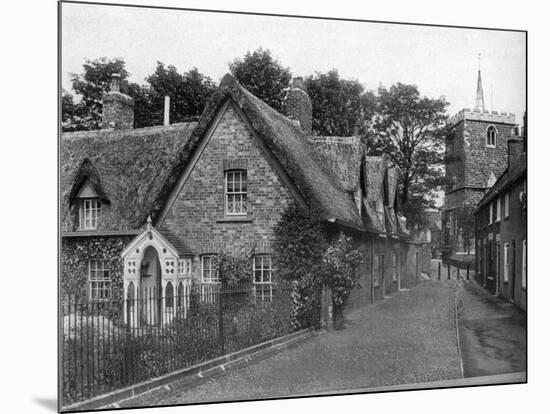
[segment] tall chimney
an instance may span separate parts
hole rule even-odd
[[[508,140],[507,145],[508,143],[508,169],[512,169],[517,164],[520,159],[523,152],[523,147],[524,143],[522,139],[518,138],[513,138]]]
[[[111,79],[111,85],[109,93],[103,95],[103,108],[102,129],[129,129],[133,128],[134,116],[134,102],[132,98],[121,90],[121,78],[120,74],[112,74]]]
[[[170,96],[166,95],[164,101],[164,123],[162,123],[166,126],[170,124]]]
[[[298,122],[301,127],[307,134],[311,134],[312,130],[312,104],[301,76],[294,78],[290,89],[288,92],[286,100],[286,113],[287,117]]]

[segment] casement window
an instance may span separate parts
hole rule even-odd
[[[508,282],[509,269],[510,261],[510,244],[505,242],[504,247],[504,266],[503,279],[504,283]]]
[[[79,206],[79,230],[93,230],[97,229],[98,219],[101,206],[99,199],[95,198],[89,199],[81,199]]]
[[[230,170],[225,172],[225,214],[232,216],[247,215],[247,170]]]
[[[499,196],[496,201],[496,217],[495,222],[499,222],[501,218],[501,199]]]
[[[90,300],[107,300],[111,298],[111,270],[108,262],[104,260],[90,260],[88,264],[88,276],[90,295]]]
[[[504,197],[504,218],[508,218],[509,216],[509,193],[507,192]]]
[[[487,136],[486,145],[489,147],[496,147],[497,129],[492,125],[487,128]]]
[[[218,272],[216,268],[215,261],[216,255],[202,255],[201,258],[201,273],[202,283],[219,283],[219,277]]]
[[[526,290],[527,265],[527,256],[526,245],[527,241],[523,239],[522,246],[522,288]]]
[[[493,203],[492,201],[489,205],[489,222],[487,223],[492,224],[493,222]]]
[[[253,256],[253,267],[254,285],[257,298],[264,300],[272,300],[272,260],[270,255],[264,254]]]

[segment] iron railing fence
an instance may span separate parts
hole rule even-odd
[[[248,283],[228,286],[216,284],[194,284],[167,295],[163,292],[159,295],[155,288],[142,289],[133,297],[117,300],[95,301],[83,300],[77,297],[65,298],[62,304],[63,331],[62,336],[62,384],[63,406],[134,384],[290,333],[296,328],[293,322],[291,288],[287,285],[256,285]],[[321,312],[314,307],[301,322],[302,327],[315,326]]]

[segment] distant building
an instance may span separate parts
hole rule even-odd
[[[479,283],[483,284],[488,290],[513,302],[522,309],[526,310],[527,274],[527,176],[526,151],[526,128],[524,128],[523,139],[512,139],[508,141],[508,157],[507,168],[481,200],[475,212],[476,266],[476,277]]]
[[[517,138],[518,133],[514,114],[505,112],[489,111],[485,109],[480,71],[478,71],[478,79],[475,109],[463,109],[450,120],[450,131],[446,138],[446,176],[445,199],[442,214],[443,231],[442,240],[442,255],[444,262],[464,267],[469,263],[473,266],[474,254],[474,228],[473,211],[486,192],[502,174],[507,167],[508,139]]]

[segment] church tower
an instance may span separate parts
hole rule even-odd
[[[516,137],[517,131],[514,113],[486,111],[483,94],[481,72],[478,68],[477,87],[475,105],[473,109],[465,108],[450,119],[449,132],[446,138],[445,171],[446,176],[445,195],[442,218],[443,224],[443,233],[442,248],[444,261],[451,259],[458,265],[457,260],[471,261],[475,252],[474,239],[474,222],[473,209],[481,199],[488,188],[492,186],[507,167],[508,139]]]

